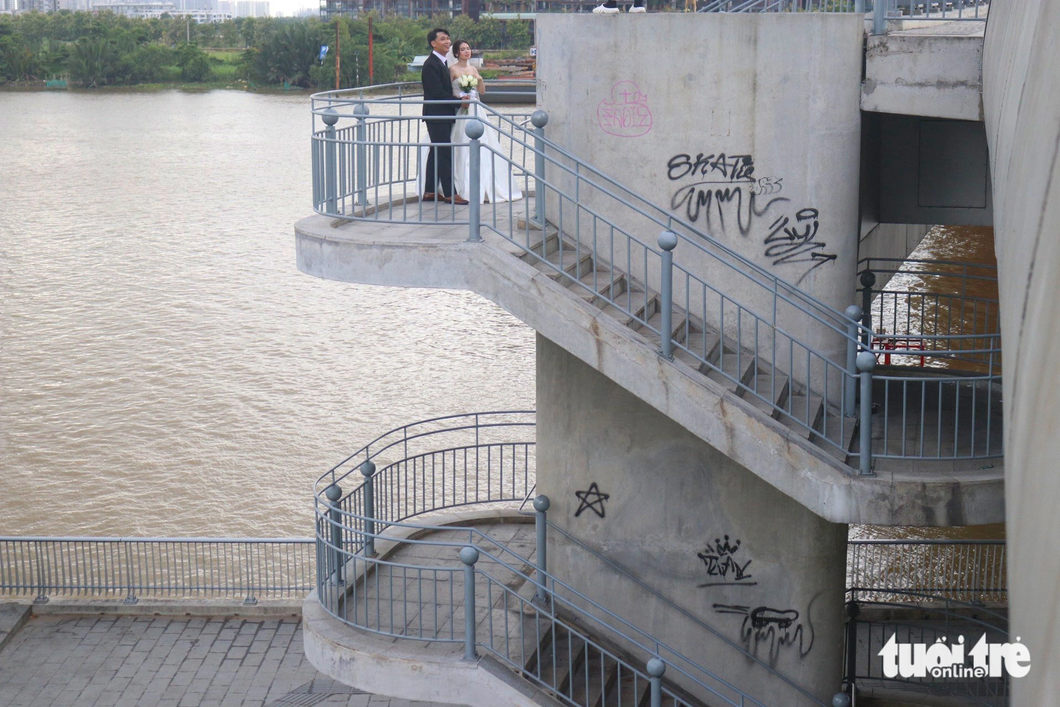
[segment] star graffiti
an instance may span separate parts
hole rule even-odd
[[[576,491],[575,495],[579,498],[581,502],[575,514],[575,518],[579,516],[587,509],[591,510],[601,518],[605,517],[604,501],[609,500],[609,494],[601,493],[597,483],[593,481],[588,490],[582,491]]]

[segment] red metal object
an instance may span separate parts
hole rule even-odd
[[[924,341],[925,340],[884,334],[881,332],[873,336],[873,349],[877,350],[881,349],[885,352],[883,355],[883,365],[891,365],[891,352],[900,350],[904,351],[913,350],[917,350],[922,351],[927,350]],[[919,367],[925,367],[925,356],[921,355],[919,358]],[[878,352],[876,355],[877,361],[881,358]]]

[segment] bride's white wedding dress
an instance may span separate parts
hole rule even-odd
[[[454,184],[455,192],[468,200],[474,198],[470,191],[470,149],[466,146],[471,142],[464,131],[468,121],[459,118],[467,115],[478,116],[486,129],[480,138],[479,203],[497,203],[521,199],[523,195],[518,186],[516,172],[509,162],[498,155],[502,154],[497,130],[491,125],[485,112],[480,113],[479,105],[473,103],[467,108],[461,108],[452,131]],[[462,92],[455,79],[452,84],[454,96],[459,98]],[[474,102],[478,100],[477,90],[470,93]]]

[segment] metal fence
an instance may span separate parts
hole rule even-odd
[[[910,598],[931,597],[935,599],[978,604],[1007,604],[1007,585],[1004,540],[853,540],[848,543],[847,572],[847,588],[856,601],[903,602]]]
[[[492,204],[486,213],[475,198],[467,208],[419,200],[422,155],[429,144],[422,132],[422,96],[405,94],[366,98],[356,91],[336,91],[313,96],[314,131],[313,136],[314,209],[325,216],[364,222],[468,225],[469,241],[480,241],[483,228],[517,246],[528,261],[557,278],[560,283],[658,343],[662,356],[676,359],[736,389],[740,395],[842,460],[850,457],[860,473],[872,474],[873,457],[940,460],[992,458],[1002,456],[1000,371],[978,375],[890,371],[874,373],[876,353],[898,356],[913,354],[933,359],[995,356],[998,338],[978,349],[982,334],[924,334],[933,342],[925,352],[892,345],[885,351],[873,349],[873,333],[857,304],[840,313],[734,251],[665,209],[653,204],[544,137],[548,114],[538,110],[526,121],[473,102],[474,114],[457,120],[471,126],[478,116],[500,135],[499,150],[472,139],[465,148],[473,161],[490,160],[535,199]],[[478,169],[470,170],[472,193],[478,193]],[[661,234],[654,243],[640,237],[645,232]],[[873,418],[874,404],[886,412],[885,418]],[[853,441],[855,424],[861,435]]]
[[[858,270],[862,281],[863,325],[873,330],[873,348],[885,351],[885,365],[937,365],[993,375],[1001,372],[1000,309],[997,294],[997,271],[995,265],[935,260],[882,258],[861,259]],[[890,350],[907,349],[923,353],[891,357]],[[946,352],[944,356],[934,356],[940,350]],[[876,286],[885,277],[886,285]]]
[[[732,13],[755,12],[816,12],[839,13],[851,12],[872,15],[874,22],[873,33],[884,34],[887,21],[896,20],[939,21],[986,21],[990,0],[709,0],[698,7],[698,12],[719,12]]]
[[[251,605],[261,598],[299,598],[311,591],[315,557],[314,542],[310,539],[153,538],[0,537],[0,594],[34,596],[36,602],[44,603],[51,597],[106,598],[122,597],[125,603],[133,604],[142,599],[179,599],[238,598]]]

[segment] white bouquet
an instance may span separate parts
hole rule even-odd
[[[478,78],[472,74],[466,74],[461,76],[457,80],[457,85],[462,91],[469,94],[473,91],[477,89]]]

